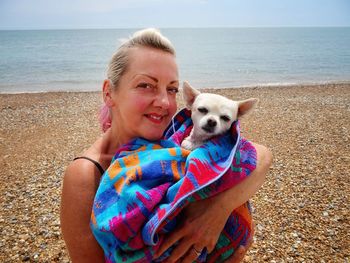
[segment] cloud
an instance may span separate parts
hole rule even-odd
[[[1,0],[2,2],[0,6],[3,11],[20,14],[31,14],[35,15],[48,14],[87,13],[101,13],[114,11],[120,9],[140,7],[144,5],[146,1],[134,0],[98,0],[100,1],[92,0],[73,0],[69,1],[63,0],[59,1],[53,0]],[[155,2],[159,0],[151,0],[146,2]]]
[[[142,0],[98,0],[100,1],[92,0],[62,0],[60,1],[54,0],[0,0],[0,7],[3,11],[21,14],[31,14],[35,15],[48,14],[59,14],[82,13],[103,13],[116,12],[124,9],[147,8],[154,6],[161,6],[165,7],[168,5],[205,4],[209,0],[150,0],[146,1]]]
[[[298,0],[287,0],[282,2],[278,0],[269,0],[263,1],[255,0],[164,0],[44,0],[0,0],[0,29],[18,28],[101,28],[144,27],[148,26],[161,27],[189,27],[228,26],[289,26],[308,25],[315,26],[334,25],[350,25],[349,13],[350,7],[349,0],[312,0],[308,1]]]

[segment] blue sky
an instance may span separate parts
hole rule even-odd
[[[350,26],[350,0],[150,0],[146,1],[140,0],[19,0],[0,0],[0,29],[50,29],[83,28],[139,28],[152,26],[161,28],[170,27],[256,27],[271,26],[275,27],[284,26]]]

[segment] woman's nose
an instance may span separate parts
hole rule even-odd
[[[169,97],[168,96],[167,92],[159,92],[159,93],[155,99],[155,106],[160,107],[166,109],[168,109],[170,105]]]

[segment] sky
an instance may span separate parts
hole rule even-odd
[[[350,0],[147,0],[34,0],[0,0],[0,30],[5,29],[64,29],[87,28],[133,28],[156,27],[160,28],[187,27],[280,27],[287,26],[291,27],[306,26],[350,26]]]

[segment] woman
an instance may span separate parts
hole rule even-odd
[[[154,29],[149,29],[134,33],[133,37],[123,44],[112,57],[107,72],[107,79],[103,84],[103,96],[105,104],[106,116],[102,117],[102,122],[105,132],[90,148],[68,166],[64,178],[61,206],[61,225],[64,239],[73,262],[104,262],[103,252],[94,237],[89,227],[91,211],[95,194],[98,187],[102,172],[108,167],[114,154],[119,147],[135,137],[142,137],[149,140],[156,140],[161,138],[177,109],[176,96],[179,86],[178,70],[175,58],[175,52],[171,42]],[[174,262],[182,257],[182,262],[192,262],[198,257],[197,253],[205,247],[209,250],[216,243],[219,236],[231,211],[247,201],[261,187],[271,162],[271,153],[263,146],[253,144],[256,148],[258,158],[256,170],[246,179],[236,186],[218,195],[213,198],[194,203],[185,208],[186,219],[182,225],[169,235],[161,247],[158,256],[170,246],[180,239],[178,246],[167,261]],[[232,262],[239,262],[244,256],[246,249],[242,248],[231,258]],[[199,226],[206,225],[205,231]]]

